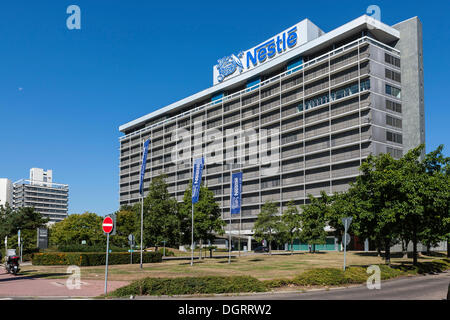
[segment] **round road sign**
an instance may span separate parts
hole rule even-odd
[[[110,217],[105,217],[103,221],[102,226],[103,232],[108,234],[112,232],[114,223],[113,224],[113,219]]]

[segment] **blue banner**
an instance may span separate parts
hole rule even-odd
[[[140,177],[140,181],[139,192],[142,197],[143,195],[143,181],[145,173],[147,156],[149,146],[150,142],[150,139],[147,139],[144,144],[144,148],[143,153],[141,168]]]
[[[204,160],[203,157],[201,158],[195,159],[193,169],[192,190],[192,202],[193,204],[197,202],[198,202],[199,198],[200,187],[202,176],[202,172],[204,164]]]
[[[231,199],[230,197],[231,205],[231,214],[239,214],[241,209],[241,205],[242,183],[242,172],[238,172],[240,173],[236,173],[232,174]]]

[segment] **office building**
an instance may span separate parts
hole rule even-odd
[[[139,179],[143,140],[151,139],[143,190],[147,192],[152,177],[165,173],[171,194],[180,202],[192,174],[192,159],[203,156],[205,160],[203,182],[213,191],[222,211],[222,217],[228,224],[230,217],[230,172],[243,171],[242,213],[231,218],[232,230],[240,229],[241,234],[251,236],[255,219],[266,201],[275,201],[283,211],[290,200],[299,205],[308,203],[308,195],[319,196],[322,189],[329,194],[345,191],[358,175],[361,162],[371,154],[389,153],[397,158],[425,141],[423,77],[422,26],[417,16],[390,26],[365,15],[326,33],[307,19],[250,49],[236,52],[219,60],[213,68],[213,86],[200,92],[129,122],[118,128],[123,134],[120,138],[120,205],[130,205],[139,201]],[[335,239],[330,238],[324,249],[336,248]],[[249,46],[261,40],[250,39]]]

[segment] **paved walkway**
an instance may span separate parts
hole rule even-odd
[[[69,289],[66,285],[66,279],[43,279],[27,276],[21,276],[20,273],[16,276],[6,273],[5,269],[0,266],[0,298],[17,297],[93,297],[98,296],[104,293],[104,280],[85,280],[81,279],[80,289]],[[108,281],[108,293],[120,287],[128,284],[130,282],[124,281]]]

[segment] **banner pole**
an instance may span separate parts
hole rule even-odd
[[[230,211],[229,228],[229,257],[228,262],[230,265],[231,261],[231,225],[232,221],[231,217],[232,203],[232,191],[233,193],[232,186],[232,164],[230,164]]]
[[[143,267],[143,197],[141,194],[141,229],[140,250],[140,269],[144,268]]]
[[[191,242],[191,266],[193,266],[194,247],[194,204],[192,203],[192,222],[191,220],[192,225]],[[190,201],[192,202],[192,200]]]

